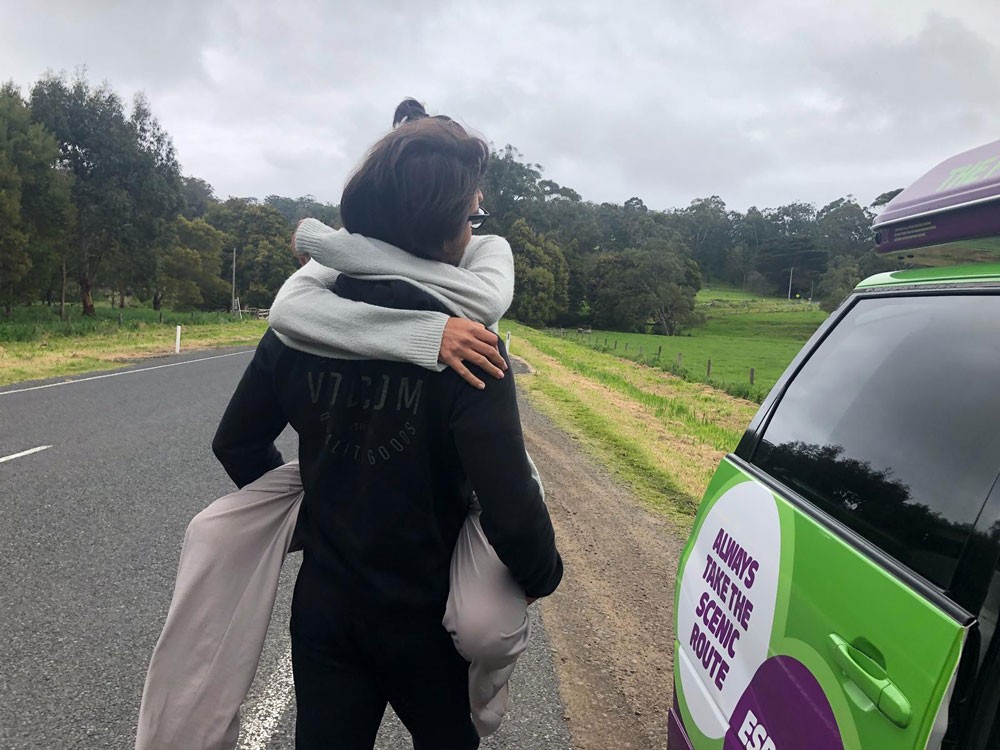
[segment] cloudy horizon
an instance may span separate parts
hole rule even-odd
[[[697,198],[718,195],[735,211],[805,201],[818,207],[850,193],[865,206],[885,191],[906,185],[953,153],[1000,138],[1000,50],[987,34],[1000,20],[1000,3],[971,0],[944,5],[927,0],[900,3],[692,0],[670,3],[512,2],[501,8],[437,0],[416,5],[394,0],[364,4],[164,1],[152,9],[117,0],[82,3],[48,0],[9,11],[0,33],[0,78],[13,80],[25,94],[46,71],[85,69],[92,85],[106,80],[125,101],[143,90],[159,122],[172,137],[184,173],[208,181],[218,196],[312,195],[322,202],[338,203],[345,178],[368,146],[388,128],[394,106],[406,95],[425,101],[431,113],[449,113],[501,148],[509,142],[530,162],[542,164],[547,178],[574,189],[588,201],[621,203],[637,195],[652,209],[682,208]]]

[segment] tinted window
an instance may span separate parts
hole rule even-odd
[[[752,462],[943,589],[948,586],[967,537],[1000,468],[1000,295],[954,296],[861,299],[836,326],[791,383],[764,434]]]

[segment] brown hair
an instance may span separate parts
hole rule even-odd
[[[468,220],[469,207],[479,188],[489,157],[489,148],[484,141],[467,133],[459,124],[445,117],[426,117],[405,122],[382,138],[368,153],[345,187],[340,206],[343,223],[348,231],[387,242],[415,255],[434,260],[445,260],[445,244],[461,235]]]
[[[428,117],[425,106],[414,98],[408,97],[401,102],[396,108],[394,112],[392,125],[394,128],[406,122],[421,119]]]

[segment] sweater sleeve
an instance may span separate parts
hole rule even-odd
[[[511,303],[514,289],[514,268],[511,247],[505,239],[494,235],[474,235],[458,267],[414,256],[390,244],[350,233],[345,230],[334,230],[315,219],[307,219],[301,222],[293,238],[297,252],[307,254],[321,265],[354,276],[366,278],[401,278],[415,283],[442,297],[457,314],[490,326],[500,319]]]
[[[412,363],[438,372],[446,367],[438,362],[442,335],[449,316],[439,312],[393,309],[345,299],[330,291],[338,275],[337,271],[310,261],[287,280],[277,294],[269,314],[269,324],[283,342],[294,348],[322,356],[348,359],[369,358]]]
[[[497,323],[506,312],[513,299],[515,274],[511,247],[504,238],[493,235],[473,237],[458,269],[467,273],[463,278],[466,285],[455,290],[462,295],[461,304],[464,316],[491,326]]]

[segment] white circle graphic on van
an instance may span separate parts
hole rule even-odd
[[[781,544],[779,519],[775,502],[769,490],[752,480],[733,487],[720,497],[706,515],[682,574],[678,607],[679,674],[685,702],[699,730],[709,738],[722,738],[728,730],[733,712],[758,669],[768,656],[776,602]]]

